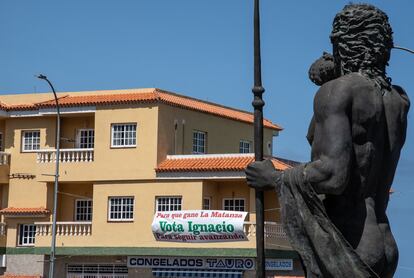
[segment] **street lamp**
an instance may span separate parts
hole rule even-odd
[[[37,78],[44,80],[48,83],[52,90],[54,95],[56,106],[57,116],[56,139],[56,153],[55,170],[55,174],[53,202],[52,230],[51,250],[50,254],[49,277],[52,278],[54,277],[55,252],[56,242],[56,226],[57,204],[58,185],[59,175],[59,171],[60,149],[60,109],[58,99],[55,90],[53,86],[46,76],[42,74],[38,74]]]

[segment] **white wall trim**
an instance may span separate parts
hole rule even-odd
[[[8,112],[8,116],[12,118],[17,117],[37,117],[41,116],[38,110],[22,110],[20,111],[10,111]]]
[[[96,110],[96,106],[79,106],[77,107],[63,107],[60,109],[60,113],[63,114],[85,113],[94,113]],[[56,108],[54,107],[52,108],[43,108],[39,109],[39,114],[42,115],[52,115],[56,114]]]
[[[6,114],[10,117],[35,117],[47,115],[55,115],[56,113],[56,108],[52,107],[54,108],[43,108],[36,110],[24,110],[10,111]],[[96,111],[96,106],[80,106],[76,107],[63,107],[60,109],[60,113],[63,114],[69,114],[90,113],[95,113]]]

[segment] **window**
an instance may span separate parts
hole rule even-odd
[[[23,131],[22,134],[22,150],[25,151],[30,151],[39,150],[40,148],[40,131],[38,130],[34,130],[36,131]]]
[[[109,206],[108,219],[111,221],[128,221],[133,220],[134,216],[134,197],[110,197],[109,200]]]
[[[21,246],[34,246],[35,242],[36,227],[32,224],[22,224],[20,225],[19,226],[19,230],[18,245]]]
[[[268,141],[267,144],[268,155],[272,155],[273,152],[272,143],[271,141]]]
[[[211,199],[210,197],[206,197],[204,198],[203,199],[203,210],[210,210],[211,208]]]
[[[223,199],[223,208],[224,210],[239,211],[245,211],[245,200],[240,198],[234,198],[230,199]]]
[[[239,153],[251,153],[251,142],[246,140],[240,140],[239,147]]]
[[[80,148],[94,148],[94,129],[80,129],[79,131],[78,129],[77,140],[77,147]]]
[[[74,202],[76,202],[75,207],[75,221],[91,221],[92,219],[92,200],[90,199],[79,199]]]
[[[113,124],[112,127],[112,142],[111,147],[132,147],[136,146],[136,129],[137,125],[135,124]]]
[[[101,277],[110,278],[128,278],[128,270],[127,265],[113,264],[94,264],[85,264],[71,264],[67,265],[67,276],[72,278],[76,277],[95,278]]]
[[[156,200],[156,210],[159,211],[177,211],[181,210],[182,206],[182,197],[157,197]]]
[[[206,132],[198,131],[193,131],[193,153],[196,154],[202,154],[206,153],[206,140],[207,134]]]

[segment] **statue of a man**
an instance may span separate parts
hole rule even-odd
[[[270,161],[255,162],[249,165],[246,171],[248,185],[260,190],[276,189],[279,194],[284,225],[293,247],[299,254],[303,262],[307,277],[333,277],[337,278],[362,277],[393,277],[398,262],[398,250],[390,229],[386,213],[389,196],[389,192],[406,135],[407,115],[409,107],[409,99],[402,88],[391,84],[391,79],[386,77],[386,69],[393,44],[392,31],[386,14],[374,6],[363,4],[349,4],[334,19],[331,37],[335,70],[334,79],[323,84],[317,92],[314,99],[314,113],[307,137],[312,147],[311,161],[283,172],[276,171]]]

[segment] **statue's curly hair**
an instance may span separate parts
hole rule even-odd
[[[393,44],[392,30],[388,20],[388,16],[381,10],[369,4],[350,4],[345,6],[343,10],[336,15],[333,22],[333,29],[330,37],[334,48],[335,63],[340,67],[341,74],[344,75],[353,72],[358,72],[372,79],[382,88],[389,88],[391,84],[391,80],[386,77],[386,69]]]

